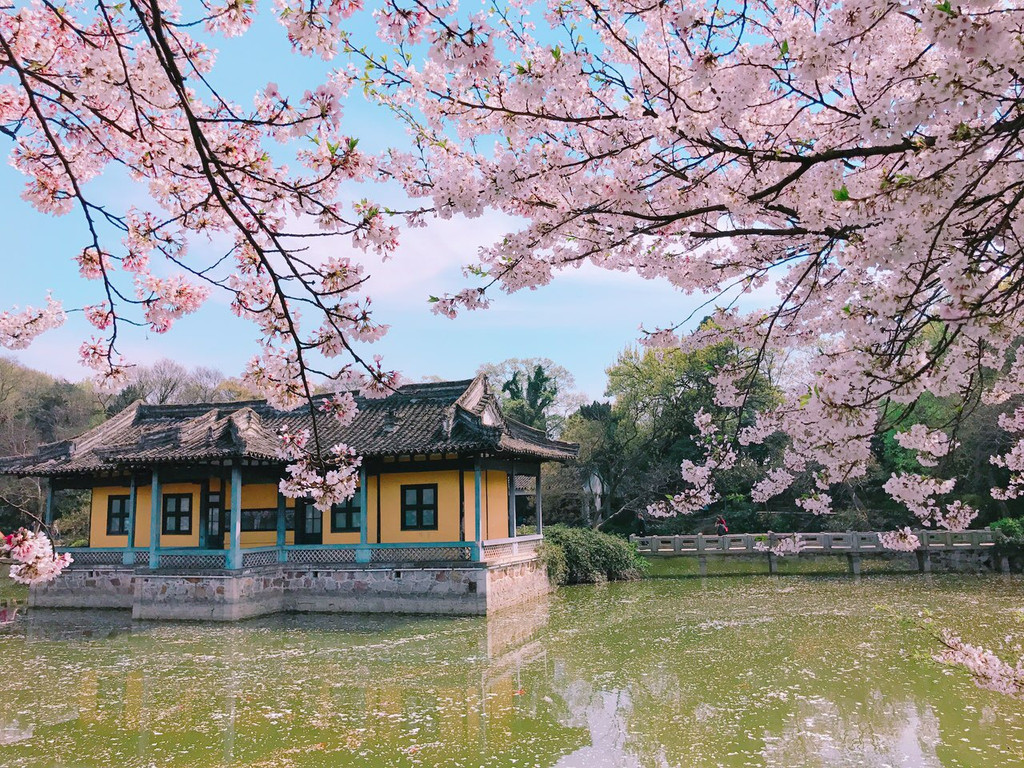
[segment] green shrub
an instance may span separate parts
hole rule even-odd
[[[558,586],[566,584],[568,568],[565,551],[561,546],[548,541],[544,541],[538,551],[541,562],[545,565],[548,578],[552,585]]]
[[[1024,520],[1013,518],[1003,518],[992,523],[990,527],[995,530],[1001,531],[1007,538],[1020,541],[1024,539]]]
[[[627,580],[640,578],[647,569],[649,564],[638,553],[635,545],[623,539],[586,528],[571,528],[560,524],[544,528],[546,544],[553,549],[557,547],[562,553],[550,555],[553,562],[559,559],[564,560],[564,581],[555,583],[577,584],[582,583],[595,583],[611,580]],[[555,562],[555,574],[559,574],[562,563]],[[549,578],[553,574],[549,565]]]

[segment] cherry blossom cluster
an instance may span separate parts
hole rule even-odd
[[[371,316],[363,265],[355,258],[309,256],[310,237],[350,236],[359,249],[387,256],[397,247],[396,213],[363,198],[345,200],[343,185],[378,176],[378,164],[358,150],[359,139],[343,126],[345,101],[358,73],[352,66],[338,68],[300,94],[284,93],[272,82],[255,95],[251,107],[231,102],[217,89],[221,74],[209,38],[246,33],[258,11],[256,3],[222,0],[185,9],[174,2],[109,4],[103,0],[95,4],[15,3],[0,10],[0,132],[12,139],[11,164],[27,178],[22,197],[42,212],[80,214],[86,240],[74,255],[81,276],[96,283],[101,297],[80,309],[100,336],[82,344],[78,356],[104,386],[116,387],[124,380],[127,363],[118,352],[119,330],[128,322],[162,334],[220,290],[228,295],[235,312],[255,322],[263,335],[263,353],[250,364],[249,383],[261,387],[274,403],[288,408],[311,398],[310,375],[337,376],[338,370],[316,370],[316,360],[344,357],[340,368],[360,367],[370,386],[386,388],[395,375],[359,357],[352,344],[377,340],[387,329]],[[332,58],[349,36],[343,23],[362,7],[360,0],[328,0],[306,3],[277,0],[276,13],[297,52]],[[41,332],[64,321],[60,303],[50,298],[46,308],[0,315],[0,344],[19,349]],[[87,183],[111,167],[121,168],[141,187],[132,206],[98,199]],[[312,323],[303,327],[299,305],[312,315]],[[202,41],[190,33],[196,27],[206,29]],[[297,159],[297,171],[281,160]],[[196,245],[197,239],[227,248]]]
[[[281,433],[282,455],[291,461],[286,470],[287,475],[279,484],[279,491],[287,497],[309,499],[316,508],[328,513],[333,505],[342,503],[353,496],[357,487],[361,460],[350,447],[340,444],[333,445],[326,456],[307,448],[309,436],[305,430],[298,434]]]
[[[5,311],[0,314],[0,346],[13,350],[27,348],[39,334],[63,324],[66,318],[62,304],[47,295],[46,306],[40,309],[27,307],[22,311]]]
[[[784,557],[790,555],[798,555],[806,545],[799,534],[787,535],[777,536],[771,544],[761,541],[756,542],[754,546],[755,551],[772,554],[779,557]]]
[[[879,533],[879,541],[884,548],[895,551],[912,552],[917,550],[920,546],[920,539],[908,526],[894,531]]]
[[[1009,482],[1005,488],[992,488],[991,493],[994,499],[1005,500],[1018,498],[1024,490],[1024,408],[1018,408],[1011,414],[1004,414],[999,417],[999,425],[1008,432],[1016,436],[1016,441],[1009,451],[1004,454],[991,457],[991,463],[1009,470],[1010,474]]]
[[[35,532],[22,527],[6,536],[0,535],[0,554],[12,558],[15,562],[10,568],[10,577],[17,582],[28,585],[45,583],[54,580],[73,560],[69,553],[55,554],[50,540],[43,532]]]
[[[583,263],[666,282],[686,293],[718,295],[709,330],[683,339],[683,324],[652,330],[650,343],[680,346],[728,341],[766,357],[804,356],[806,380],[789,391],[771,419],[791,441],[790,461],[767,468],[758,497],[781,493],[802,477],[815,484],[802,506],[823,513],[831,504],[830,486],[865,475],[882,407],[911,413],[921,395],[968,398],[987,388],[1003,397],[1024,393],[1024,360],[1016,341],[1024,321],[1020,164],[1024,8],[1012,2],[878,4],[872,0],[825,4],[751,2],[709,10],[697,0],[663,3],[516,3],[508,13],[487,13],[488,5],[437,0],[389,0],[377,17],[401,54],[385,58],[364,51],[366,88],[410,125],[418,151],[391,154],[384,170],[445,217],[495,208],[525,223],[480,253],[482,286],[438,297],[433,309],[444,316],[487,303],[482,291],[532,289]],[[900,443],[917,451],[923,466],[931,466],[951,448],[947,437],[909,422]],[[719,460],[712,456],[704,468],[682,467],[694,489],[674,502],[681,512],[714,496],[703,491]],[[931,523],[961,525],[970,512],[938,505],[903,486],[901,497],[930,512]],[[735,405],[743,400],[742,378],[719,371],[719,403]],[[745,294],[774,288],[774,306],[745,313],[735,307]],[[1006,457],[1019,481],[1023,447]],[[993,383],[1009,361],[1007,381]]]
[[[947,664],[964,667],[974,678],[979,687],[1019,698],[1024,698],[1024,656],[1014,666],[1002,660],[991,651],[964,642],[949,629],[941,631],[940,639],[946,649],[935,657],[939,661]]]
[[[653,503],[647,507],[647,514],[658,519],[679,514],[694,514],[721,498],[715,487],[715,473],[728,471],[735,466],[738,456],[727,435],[722,434],[710,415],[701,408],[695,416],[694,423],[698,430],[697,438],[704,450],[706,458],[704,464],[697,464],[689,460],[684,460],[680,467],[682,478],[689,486],[667,500]]]
[[[935,467],[938,463],[937,459],[945,455],[956,445],[946,434],[938,430],[931,430],[922,424],[915,424],[909,430],[896,433],[894,437],[897,443],[905,449],[917,451],[917,462],[926,467]]]
[[[966,529],[978,513],[973,507],[959,500],[943,504],[936,499],[937,496],[946,495],[952,492],[956,483],[955,479],[940,479],[913,473],[900,473],[889,478],[883,487],[886,492],[909,509],[925,527],[935,526],[953,531],[961,531]]]
[[[22,196],[42,212],[80,215],[86,235],[74,258],[98,292],[86,316],[103,337],[83,344],[80,358],[108,385],[124,377],[117,344],[124,320],[163,332],[215,291],[226,291],[236,312],[258,324],[264,348],[247,375],[275,403],[291,407],[313,397],[309,380],[322,359],[360,368],[373,390],[385,389],[395,375],[362,358],[353,343],[378,339],[386,327],[373,321],[360,264],[311,258],[308,238],[346,236],[359,248],[386,257],[397,248],[397,221],[416,226],[428,210],[443,218],[501,211],[523,225],[482,250],[472,273],[484,283],[435,298],[435,312],[487,307],[490,287],[511,292],[547,284],[561,271],[586,263],[669,283],[684,293],[716,295],[710,323],[683,339],[685,322],[653,330],[649,342],[690,346],[726,340],[762,360],[802,354],[807,375],[771,413],[772,428],[789,436],[790,451],[755,490],[759,498],[782,492],[802,478],[814,483],[801,506],[827,513],[833,485],[865,475],[882,406],[911,412],[922,395],[996,400],[1024,393],[1024,354],[1016,341],[1024,321],[1020,164],[1024,9],[1017,3],[811,3],[759,0],[710,10],[699,0],[664,3],[517,2],[499,13],[489,0],[385,0],[374,11],[382,47],[354,39],[348,20],[363,6],[359,0],[275,0],[274,10],[296,52],[330,59],[342,51],[357,59],[298,96],[269,83],[246,105],[233,103],[217,89],[219,70],[209,36],[237,36],[251,27],[257,5],[240,0],[215,0],[188,11],[175,2],[16,3],[0,11],[0,133],[12,138],[11,164],[27,178]],[[356,84],[407,124],[414,146],[367,158],[345,120],[345,101]],[[713,476],[736,461],[731,436],[702,437],[708,459],[680,467],[690,489],[660,508],[691,512],[715,498]],[[353,181],[396,180],[422,207],[401,213],[346,195]],[[136,208],[96,199],[92,181],[110,167],[122,168],[145,192]],[[933,502],[923,485],[900,480],[893,488],[936,524],[963,525],[971,510]],[[55,310],[0,316],[0,343],[20,345],[62,316]],[[902,438],[929,466],[948,449],[941,437],[911,425]],[[743,372],[724,368],[716,373],[720,404],[738,408],[745,398]],[[1019,492],[1024,443],[1000,459],[1012,474],[1007,499]],[[774,290],[773,306],[748,312],[736,309],[753,291]],[[197,254],[196,239],[228,245],[212,257]],[[111,226],[122,234],[119,244],[106,241]]]

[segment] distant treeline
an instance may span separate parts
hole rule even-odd
[[[97,425],[136,400],[152,403],[213,402],[248,399],[256,396],[236,379],[227,378],[218,371],[200,367],[189,369],[169,360],[162,360],[151,366],[137,366],[133,368],[126,386],[117,393],[98,392],[89,381],[74,383],[28,368],[8,359],[0,358],[0,455],[7,456],[34,452],[39,445],[71,438]],[[45,485],[39,479],[0,477],[0,532],[42,517],[45,502]],[[60,538],[67,543],[86,537],[88,524],[82,494],[62,494],[58,496],[57,527]]]

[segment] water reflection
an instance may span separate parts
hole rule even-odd
[[[866,768],[893,768],[899,766],[912,766],[916,768],[937,768],[942,765],[936,750],[940,742],[938,717],[930,706],[919,707],[913,702],[888,703],[879,708],[880,701],[873,702],[879,710],[876,717],[845,716],[835,703],[822,699],[805,701],[791,715],[782,731],[777,734],[765,733],[763,755],[766,766],[785,768],[798,764],[810,768],[822,767],[859,766]]]
[[[570,710],[569,727],[584,727],[589,735],[590,744],[560,758],[553,768],[640,768],[641,763],[637,757],[626,749],[629,734],[628,723],[632,708],[628,691],[594,691],[582,681],[573,681],[562,693]]]
[[[922,654],[928,639],[908,634],[893,616],[933,610],[948,623],[967,621],[976,637],[1021,642],[1024,627],[1010,618],[1019,601],[1020,583],[866,578],[859,583],[794,578],[773,581],[757,578],[701,582],[667,581],[567,590],[545,603],[483,619],[376,616],[275,616],[234,625],[137,623],[120,613],[31,612],[0,638],[0,654],[11,675],[0,700],[0,766],[57,766],[428,766],[606,768],[850,766],[916,768],[1024,764],[1024,718],[1015,703],[975,688],[964,678],[936,666]],[[879,602],[893,607],[886,613],[872,611]]]

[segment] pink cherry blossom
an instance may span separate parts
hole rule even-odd
[[[14,311],[0,313],[0,346],[10,349],[24,349],[41,333],[61,325],[65,322],[66,316],[60,303],[48,295],[46,301],[46,308],[36,309],[29,307],[20,312]]]
[[[0,554],[10,556],[15,562],[10,569],[10,577],[17,582],[28,585],[45,583],[54,580],[73,560],[69,553],[54,554],[50,539],[43,533],[21,528],[6,536],[0,535]]]
[[[1024,698],[1024,657],[1014,666],[1002,660],[989,650],[963,642],[955,633],[948,629],[941,632],[940,639],[947,649],[935,656],[937,660],[950,665],[961,666],[971,673],[979,687],[1020,698]]]
[[[914,552],[920,547],[920,540],[918,536],[912,532],[909,527],[905,527],[896,531],[884,532],[879,535],[879,541],[884,548],[895,551]]]

